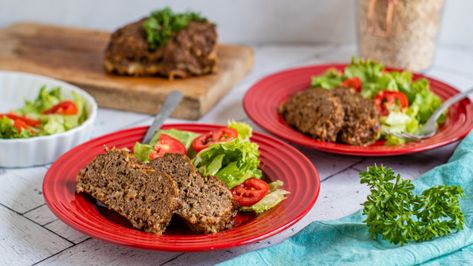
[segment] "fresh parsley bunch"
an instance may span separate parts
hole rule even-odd
[[[199,14],[194,12],[175,13],[168,7],[160,10],[153,11],[149,17],[144,21],[143,26],[146,33],[148,45],[151,50],[161,47],[165,46],[168,41],[173,34],[183,29],[188,25],[190,21],[207,21],[207,19],[203,17]]]
[[[459,204],[459,198],[463,197],[463,191],[461,187],[443,185],[435,186],[423,191],[421,195],[415,195],[413,192],[414,186],[410,180],[402,179],[399,174],[395,175],[393,169],[375,165],[368,168],[367,171],[360,172],[360,183],[366,184],[370,187],[371,193],[362,205],[364,206],[363,213],[367,217],[364,221],[369,227],[370,238],[376,239],[379,236],[393,243],[402,245],[411,241],[419,242],[429,240],[436,237],[444,236],[452,232],[463,229],[464,221],[464,216]]]

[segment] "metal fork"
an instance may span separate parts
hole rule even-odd
[[[458,94],[448,99],[436,110],[425,124],[420,128],[416,134],[409,133],[405,132],[396,132],[385,129],[385,133],[393,135],[400,138],[411,140],[418,140],[431,137],[437,132],[437,119],[452,105],[466,97],[473,92],[473,87],[468,90]]]

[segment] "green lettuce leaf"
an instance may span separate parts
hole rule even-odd
[[[238,137],[242,139],[243,140],[249,140],[249,139],[252,135],[252,128],[248,124],[241,122],[231,121],[228,123],[228,127],[234,129],[238,132]]]
[[[311,86],[313,88],[333,89],[336,88],[340,87],[342,83],[346,78],[342,73],[335,69],[328,69],[324,74],[317,76],[312,77]]]
[[[15,127],[14,126],[14,121],[6,117],[1,117],[0,120],[0,139],[4,139],[23,138],[27,138],[32,136],[31,132],[27,130],[23,130],[19,133]]]
[[[142,162],[148,162],[150,153],[154,150],[153,146],[148,144],[144,144],[137,142],[136,142],[133,148],[133,152],[136,159]]]
[[[52,107],[57,104],[62,100],[60,88],[59,87],[55,87],[49,90],[44,86],[42,86],[38,95],[34,101],[25,101],[25,106],[15,111],[19,114],[28,116],[32,118],[38,117],[40,113]]]
[[[279,180],[273,182],[269,184],[270,188],[270,192],[265,197],[255,204],[251,206],[245,207],[240,208],[241,211],[250,212],[254,211],[258,215],[276,206],[286,198],[286,196],[289,192],[280,188],[283,186],[283,182]]]
[[[154,146],[157,142],[158,139],[161,134],[165,134],[169,136],[178,140],[185,146],[186,150],[188,150],[191,145],[192,141],[199,135],[193,132],[185,131],[174,129],[170,129],[168,130],[160,130],[155,134],[150,142],[150,145]]]
[[[206,149],[199,152],[193,160],[193,164],[199,172],[205,176],[208,175],[214,175],[218,177],[230,188],[242,183],[247,179],[254,177],[260,178],[262,176],[262,172],[258,168],[260,163],[258,145],[254,143],[238,138],[228,142],[212,144]]]

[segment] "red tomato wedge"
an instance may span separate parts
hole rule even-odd
[[[407,96],[404,93],[396,91],[390,91],[386,90],[378,93],[378,94],[374,99],[376,107],[380,115],[385,116],[389,115],[389,105],[396,105],[402,108],[406,108],[409,104]]]
[[[0,118],[2,118],[4,116],[14,121],[18,120],[22,120],[26,125],[34,127],[38,127],[40,125],[40,121],[28,118],[26,116],[22,116],[12,113],[8,113],[4,115],[0,114]]]
[[[238,133],[235,129],[229,128],[221,128],[214,131],[203,134],[202,134],[195,139],[194,140],[191,145],[195,152],[197,152],[197,153],[206,148],[212,144],[221,142],[225,142],[229,141],[238,137]]]
[[[184,145],[178,140],[165,134],[161,134],[157,142],[154,147],[154,151],[150,153],[149,158],[150,156],[150,160],[160,157],[164,156],[164,154],[169,153],[187,154],[186,153],[186,149]]]
[[[347,79],[342,83],[342,87],[347,88],[353,88],[355,91],[360,92],[361,90],[361,86],[362,86],[360,78],[356,77],[352,77],[354,78]]]
[[[250,206],[258,202],[268,194],[269,189],[269,185],[264,181],[260,179],[256,178],[250,178],[241,184],[231,189],[232,194],[234,198],[240,206]]]
[[[55,105],[49,109],[42,112],[44,114],[51,114],[70,115],[74,115],[78,113],[78,109],[76,105],[73,101],[69,100],[65,100],[67,101],[63,101]]]
[[[31,127],[22,120],[18,119],[16,119],[15,121],[14,119],[14,123],[13,125],[20,134],[23,129],[28,129]]]

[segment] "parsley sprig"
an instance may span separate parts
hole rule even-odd
[[[359,174],[361,183],[370,186],[371,193],[363,204],[363,214],[367,216],[364,221],[369,227],[370,238],[375,239],[379,236],[395,244],[405,244],[412,241],[419,242],[450,234],[451,232],[463,229],[464,221],[464,216],[459,204],[459,198],[463,197],[463,191],[461,187],[457,186],[438,185],[425,190],[420,196],[413,193],[414,186],[410,180],[402,179],[400,175],[396,175],[392,169],[374,165]]]
[[[193,12],[175,13],[168,7],[160,10],[153,11],[149,17],[144,21],[143,26],[146,33],[147,41],[150,49],[153,50],[159,47],[165,46],[168,41],[173,34],[183,29],[188,25],[190,21],[207,21],[207,19],[203,17],[200,14]]]

